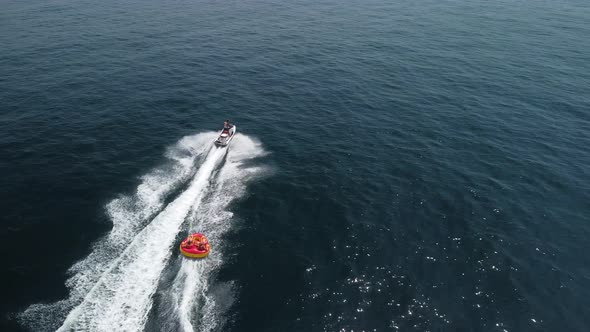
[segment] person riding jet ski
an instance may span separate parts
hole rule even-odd
[[[222,127],[226,130],[228,130],[232,128],[230,127],[234,127],[233,126],[230,122],[229,120],[225,120],[224,123],[224,127]]]

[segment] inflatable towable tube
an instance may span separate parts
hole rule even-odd
[[[190,235],[184,240],[180,243],[180,251],[184,256],[192,258],[202,258],[207,257],[210,251],[210,246],[207,238],[203,234],[199,233],[195,233]]]

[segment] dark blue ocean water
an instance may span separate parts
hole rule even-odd
[[[446,1],[349,0],[141,1],[3,0],[0,9],[0,326],[3,331],[91,330],[98,331],[586,331],[590,329],[590,45],[590,6],[587,1]],[[201,231],[211,237],[212,255],[202,262],[183,259],[176,246],[189,231]],[[216,132],[227,117],[237,123],[239,133],[227,150],[210,148]]]

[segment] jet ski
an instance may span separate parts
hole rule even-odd
[[[215,141],[215,145],[219,146],[220,147],[224,147],[228,145],[234,136],[236,132],[236,126],[232,124],[231,124],[229,128],[224,128],[221,132],[219,136]]]

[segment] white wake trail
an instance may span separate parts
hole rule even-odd
[[[147,319],[147,315],[152,303],[151,297],[156,288],[159,277],[170,256],[170,252],[181,225],[194,205],[198,205],[207,186],[212,172],[225,153],[224,149],[213,148],[199,169],[188,189],[171,203],[147,226],[137,235],[124,252],[91,290],[80,305],[69,314],[59,331],[81,330],[112,331],[141,331]]]
[[[220,170],[210,191],[207,200],[200,205],[195,207],[188,233],[199,231],[206,234],[212,246],[212,251],[207,259],[198,261],[183,259],[181,267],[170,289],[175,292],[174,296],[177,300],[175,304],[181,329],[186,332],[198,330],[203,332],[215,330],[220,324],[221,317],[224,313],[216,306],[216,299],[207,292],[213,275],[223,262],[223,235],[232,227],[233,215],[228,209],[231,202],[245,194],[247,183],[252,179],[265,173],[266,168],[250,164],[252,160],[266,154],[260,143],[246,136],[238,136],[234,141],[223,166]]]
[[[109,234],[95,243],[90,254],[85,258],[72,266],[68,272],[71,276],[66,283],[70,291],[70,296],[63,300],[48,304],[34,304],[18,315],[19,321],[31,330],[38,331],[54,331],[65,321],[62,330],[76,329],[81,330],[127,330],[126,316],[119,322],[112,322],[120,317],[119,310],[136,322],[144,321],[142,308],[151,306],[150,295],[154,286],[148,285],[138,280],[158,278],[155,271],[151,271],[153,265],[144,263],[153,259],[165,262],[169,253],[170,239],[171,234],[178,231],[178,226],[195,203],[199,201],[215,165],[223,156],[222,150],[214,149],[207,155],[217,134],[210,132],[185,137],[168,149],[166,155],[168,162],[144,175],[134,195],[120,197],[107,204],[106,209],[113,223],[113,227]],[[188,190],[160,213],[168,196],[192,178]],[[195,162],[205,159],[196,177]],[[128,331],[141,329],[142,324],[128,327]],[[137,296],[137,301],[123,298],[126,296]],[[155,215],[151,224],[145,227]],[[162,231],[162,239],[158,236]],[[155,270],[160,268],[155,264]],[[171,223],[169,228],[166,221]]]
[[[91,253],[68,271],[71,276],[66,283],[70,291],[70,297],[55,303],[32,305],[19,315],[19,320],[30,329],[36,331],[139,331],[144,329],[163,270],[167,266],[175,246],[175,240],[185,220],[189,219],[189,231],[197,230],[206,233],[212,244],[212,254],[203,261],[181,260],[182,264],[169,292],[175,300],[172,306],[179,328],[192,332],[196,325],[200,331],[210,331],[220,324],[222,313],[214,297],[208,294],[210,277],[222,262],[223,235],[231,225],[232,215],[227,209],[229,202],[244,194],[248,179],[261,173],[262,168],[246,164],[254,158],[261,156],[265,153],[259,144],[247,136],[238,134],[229,151],[211,146],[216,133],[204,133],[183,138],[168,150],[167,158],[171,161],[141,177],[142,181],[133,195],[120,197],[107,204],[106,209],[113,223],[112,231],[94,244]],[[183,185],[188,187],[165,207],[166,199]],[[227,157],[219,172],[215,172],[227,153]],[[194,165],[200,160],[201,164],[197,170]]]

